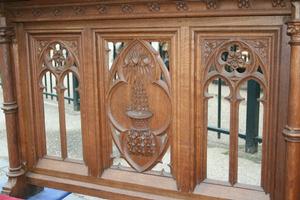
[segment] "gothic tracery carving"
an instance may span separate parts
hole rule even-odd
[[[266,41],[262,40],[253,40],[247,39],[242,42],[236,41],[237,42],[231,41],[209,40],[205,40],[204,43],[203,53],[206,60],[205,61],[210,67],[214,65],[214,73],[219,73],[235,81],[247,76],[253,72],[259,70],[256,68],[260,67],[266,63],[268,52],[267,48],[268,48]]]
[[[170,134],[167,130],[170,125],[171,116],[170,89],[170,81],[168,73],[161,59],[149,43],[139,40],[134,40],[125,47],[118,56],[111,70],[116,72],[120,78],[116,81],[113,73],[110,79],[112,86],[108,94],[108,114],[112,128],[120,132],[120,135],[115,135],[116,131],[112,131],[115,142],[123,156],[133,168],[141,172],[149,169],[156,164],[160,160],[157,160],[168,146],[168,139],[162,139]],[[118,99],[121,94],[122,100]],[[153,101],[154,96],[156,100]]]

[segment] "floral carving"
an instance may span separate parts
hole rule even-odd
[[[45,50],[42,50],[43,54],[44,66],[51,69],[57,73],[59,74],[62,71],[69,67],[73,66],[75,62],[74,58],[72,54],[66,46],[61,42],[54,42],[50,44],[49,43],[48,41],[40,41],[39,44],[38,51],[39,53],[40,49],[44,49],[43,46],[47,46]]]
[[[177,2],[176,3],[176,9],[179,11],[184,11],[188,10],[188,6],[186,2],[184,1],[179,1]]]
[[[32,11],[32,15],[35,17],[37,17],[41,16],[42,12],[41,9],[33,9]]]
[[[216,9],[217,7],[217,2],[216,1],[218,0],[207,0],[206,4],[208,9]]]
[[[53,9],[53,15],[55,16],[59,16],[63,13],[62,12],[60,8],[57,8]]]
[[[123,6],[122,4],[122,12],[125,13],[132,13],[134,9],[132,8],[134,7],[128,4],[124,4]]]
[[[268,44],[267,40],[260,40],[254,39],[256,40],[245,40],[247,43],[255,49],[262,60],[262,61],[266,63],[268,59]]]
[[[154,65],[152,60],[147,53],[147,52],[144,51],[142,47],[137,45],[138,46],[133,47],[132,51],[125,57],[124,63],[125,65],[123,66],[124,70],[124,75],[126,79],[129,83],[133,83],[137,80],[139,79],[146,80],[150,78],[152,78],[153,70]]]
[[[149,11],[154,12],[159,12],[160,11],[160,7],[159,3],[155,2],[151,2],[153,3],[149,3],[148,6]]]
[[[249,8],[250,6],[250,0],[238,0],[238,7],[241,8]]]
[[[80,6],[75,6],[74,5],[73,10],[76,16],[77,15],[83,15],[85,12],[84,8]]]
[[[212,53],[214,49],[218,47],[223,41],[224,43],[224,40],[205,40],[204,43],[204,55],[205,59],[207,59],[211,53]]]
[[[77,56],[79,56],[78,49],[78,45],[77,41],[73,40],[64,40],[63,43],[64,41],[64,45],[65,43],[68,47],[69,48],[71,49],[73,53]]]
[[[40,55],[44,49],[49,43],[49,41],[38,41],[38,44],[37,49],[38,47],[37,51],[38,55]]]
[[[244,44],[245,43],[231,42],[233,43],[229,43],[221,48],[218,53],[218,64],[217,68],[219,68],[219,71],[225,71],[231,74],[230,76],[235,77],[237,77],[249,71],[253,66],[253,54],[248,45]]]
[[[244,68],[246,63],[245,59],[243,57],[241,52],[231,51],[230,50],[228,56],[227,60],[227,64],[231,66],[231,67],[235,69],[240,68]]]
[[[284,0],[272,0],[272,6],[275,7],[286,7],[286,4]]]
[[[99,5],[98,4],[97,9],[100,14],[104,14],[107,13],[108,9],[109,8],[105,5]]]

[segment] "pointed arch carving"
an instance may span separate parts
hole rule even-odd
[[[171,103],[171,89],[169,73],[159,55],[151,46],[148,42],[141,40],[134,40],[129,42],[116,59],[112,67],[112,71],[116,72],[109,77],[110,89],[107,95],[108,109],[108,116],[112,131],[112,136],[115,143],[119,149],[121,154],[134,169],[141,172],[151,169],[160,159],[169,146],[169,141],[170,133],[169,129],[171,121],[172,108]],[[115,74],[117,74],[119,78],[115,81]]]
[[[216,40],[216,43],[210,38],[210,44],[214,44],[209,52],[204,48],[202,53],[205,55],[204,66],[203,81],[203,110],[208,110],[208,101],[211,97],[208,93],[208,87],[212,82],[213,80],[222,79],[229,88],[230,92],[228,96],[224,97],[230,102],[230,132],[229,171],[229,179],[228,181],[232,186],[236,184],[238,179],[238,146],[239,124],[239,108],[240,102],[244,100],[240,94],[240,90],[243,84],[250,80],[255,80],[261,87],[263,91],[263,96],[258,101],[262,102],[266,110],[269,105],[268,91],[269,92],[268,74],[269,68],[266,64],[267,57],[266,56],[268,49],[259,49],[253,47],[253,44],[261,44],[250,39],[224,40]],[[266,115],[267,112],[264,112],[264,135],[267,135],[267,130],[266,126],[268,117]],[[206,179],[206,164],[203,165],[204,171],[203,179]],[[208,120],[206,115],[204,118],[203,123],[207,125]],[[262,166],[262,178],[264,178],[264,166]],[[203,148],[207,148],[207,144],[203,144]],[[204,132],[207,133],[207,129],[206,126]],[[206,163],[207,159],[204,155],[205,160],[204,163]],[[269,137],[263,136],[265,140]],[[262,47],[267,48],[267,44]],[[264,149],[266,145],[264,140]],[[204,154],[207,150],[203,150]]]
[[[79,63],[78,54],[76,48],[76,42],[68,41],[56,40],[51,41],[38,41],[37,53],[38,61],[37,72],[39,88],[39,99],[41,107],[40,109],[42,113],[43,118],[45,118],[45,112],[43,107],[44,103],[44,98],[43,100],[45,84],[43,86],[43,78],[45,78],[46,73],[50,71],[50,76],[54,77],[49,80],[51,81],[55,76],[55,86],[51,90],[58,96],[53,99],[57,99],[58,103],[59,128],[60,140],[61,158],[64,160],[68,158],[67,139],[66,115],[65,110],[65,91],[68,89],[65,84],[65,79],[68,74],[72,73],[76,78],[78,82],[78,88],[74,88],[80,95],[80,89],[81,85],[80,82]],[[45,135],[43,141],[44,155],[47,155],[46,148]],[[45,124],[41,128],[46,136]]]

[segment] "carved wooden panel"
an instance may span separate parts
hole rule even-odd
[[[43,98],[43,91],[45,86],[42,82],[44,75],[48,72],[54,75],[56,83],[55,87],[53,89],[56,91],[58,99],[59,121],[59,125],[61,153],[61,158],[64,159],[68,158],[67,139],[66,115],[65,110],[65,101],[64,94],[67,88],[64,82],[66,76],[71,72],[76,76],[78,81],[80,81],[79,77],[79,73],[78,69],[79,63],[76,56],[77,52],[77,45],[75,41],[64,41],[54,40],[52,41],[40,41],[38,46],[39,66],[41,67],[39,71],[40,91],[41,98]],[[45,125],[44,123],[44,134],[46,134]],[[44,119],[46,110],[43,110]]]
[[[148,170],[158,162],[168,148],[170,135],[169,128],[171,121],[172,110],[170,92],[170,80],[169,73],[158,53],[151,46],[148,42],[141,40],[133,40],[127,44],[113,63],[111,76],[109,80],[110,84],[110,88],[107,96],[108,116],[111,125],[112,135],[115,143],[119,149],[122,155],[133,168],[140,172]]]
[[[273,154],[269,152],[274,151],[274,144],[270,142],[276,137],[272,131],[274,127],[270,126],[270,119],[276,119],[276,111],[272,110],[276,104],[272,98],[277,93],[274,89],[275,79],[271,80],[270,76],[276,77],[276,65],[274,65],[274,58],[269,55],[272,50],[272,35],[267,34],[258,36],[253,35],[247,36],[242,33],[231,33],[235,36],[212,36],[209,34],[199,34],[199,55],[197,63],[197,74],[199,82],[196,86],[204,89],[197,92],[197,115],[196,132],[199,143],[199,168],[197,169],[201,182],[207,178],[207,142],[208,102],[211,97],[207,91],[210,84],[216,79],[220,79],[225,82],[224,84],[228,85],[230,92],[228,96],[224,97],[230,104],[230,120],[229,130],[230,134],[229,165],[229,177],[228,182],[234,187],[238,182],[239,159],[238,155],[239,151],[239,121],[241,118],[239,111],[241,103],[244,99],[241,95],[241,89],[249,80],[253,80],[259,84],[264,94],[257,100],[263,104],[262,153],[261,182],[261,187],[267,192],[271,191],[273,186],[274,171],[270,169],[274,162]]]
[[[24,2],[5,3],[11,21],[15,23],[17,40],[15,45],[19,48],[16,60],[21,63],[15,66],[19,123],[18,132],[22,146],[22,162],[26,163],[26,182],[34,185],[55,187],[69,191],[83,193],[109,199],[141,199],[145,198],[160,199],[165,197],[183,199],[197,198],[201,199],[226,198],[225,194],[252,194],[265,195],[265,192],[274,195],[275,182],[279,188],[281,179],[274,180],[276,162],[281,163],[283,158],[277,161],[276,146],[281,139],[272,133],[280,133],[277,123],[283,123],[284,117],[277,121],[279,99],[279,63],[282,58],[284,67],[288,65],[289,52],[284,50],[281,57],[279,44],[284,31],[283,22],[290,13],[290,0],[284,0],[249,0],[161,1],[152,2],[144,1],[95,1],[83,2],[79,0],[51,1],[29,0]],[[264,190],[237,185],[238,155],[237,145],[240,97],[238,88],[250,79],[256,80],[264,89],[264,96],[261,100],[264,104],[264,141],[262,185]],[[207,115],[207,103],[210,96],[205,92],[212,79],[223,79],[230,88],[230,93],[227,97],[230,108],[230,152],[225,156],[230,157],[230,183],[233,187],[218,182],[218,187],[206,181]],[[82,132],[85,163],[69,161],[63,94],[65,90],[63,80],[67,73],[75,74],[79,81],[82,110]],[[41,79],[46,72],[55,76],[59,108],[58,112],[61,153],[55,157],[49,157],[46,153],[43,99],[43,86]],[[153,49],[149,43],[166,41],[170,46],[170,67],[168,71],[157,51]],[[169,154],[170,177],[156,172],[155,168]],[[122,162],[126,160],[133,167],[115,168],[113,153],[116,145],[121,155]],[[108,48],[110,43],[124,43],[120,51],[113,52]],[[205,185],[209,186],[204,190],[197,190],[198,186]],[[107,59],[110,53],[115,54],[113,59]],[[230,190],[223,194],[219,194],[222,189]],[[283,84],[288,80],[283,75]],[[278,145],[279,153],[283,145]]]

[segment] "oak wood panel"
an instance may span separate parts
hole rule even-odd
[[[61,3],[57,1],[34,1],[6,4],[9,18],[17,25],[18,59],[19,65],[15,67],[17,81],[15,87],[21,93],[17,96],[20,109],[19,117],[25,119],[19,122],[22,159],[28,163],[28,183],[44,186],[48,186],[112,199],[155,198],[202,199],[216,199],[205,196],[200,196],[196,186],[205,179],[205,147],[203,134],[205,123],[199,123],[204,117],[205,110],[201,109],[203,104],[196,101],[203,96],[197,90],[203,86],[202,72],[197,69],[200,51],[198,34],[231,38],[235,35],[246,38],[267,37],[269,46],[269,69],[265,72],[268,82],[269,101],[265,115],[266,135],[264,149],[262,182],[265,192],[270,192],[272,200],[283,191],[277,189],[284,181],[282,176],[284,172],[280,165],[284,160],[284,156],[275,149],[283,146],[282,137],[275,137],[281,130],[277,123],[284,124],[285,117],[277,118],[280,102],[286,102],[284,87],[287,83],[286,75],[282,74],[279,81],[279,63],[281,62],[281,70],[285,70],[283,66],[287,59],[280,57],[280,42],[285,32],[280,32],[286,17],[291,13],[289,1],[214,1],[161,1],[156,4],[145,1],[107,1],[99,2],[91,1],[83,3],[75,0]],[[170,66],[172,117],[170,132],[172,172],[174,180],[167,177],[156,177],[150,174],[138,174],[110,169],[111,163],[110,155],[112,142],[106,113],[107,105],[106,97],[109,87],[109,73],[106,67],[106,45],[108,41],[131,40],[168,40],[170,44]],[[36,38],[43,38],[52,41],[59,41],[72,38],[80,43],[78,55],[80,62],[79,70],[82,101],[82,122],[84,154],[84,164],[68,160],[65,152],[62,159],[54,159],[45,155],[45,138],[39,133],[43,131],[42,122],[43,116],[38,109],[41,104],[38,95],[36,66],[38,62],[36,58]],[[231,184],[236,184],[236,143],[231,143]],[[237,112],[238,102],[233,100],[231,127],[233,132],[231,136],[235,142],[237,131],[237,115],[232,115]],[[257,194],[262,195],[264,191],[237,185],[232,189],[242,194],[244,190],[253,195]],[[208,188],[214,188],[214,183],[206,183]],[[135,183],[133,176],[142,179]],[[279,82],[282,86],[279,93]],[[284,108],[279,112],[285,112]],[[161,179],[162,185],[158,184]]]

